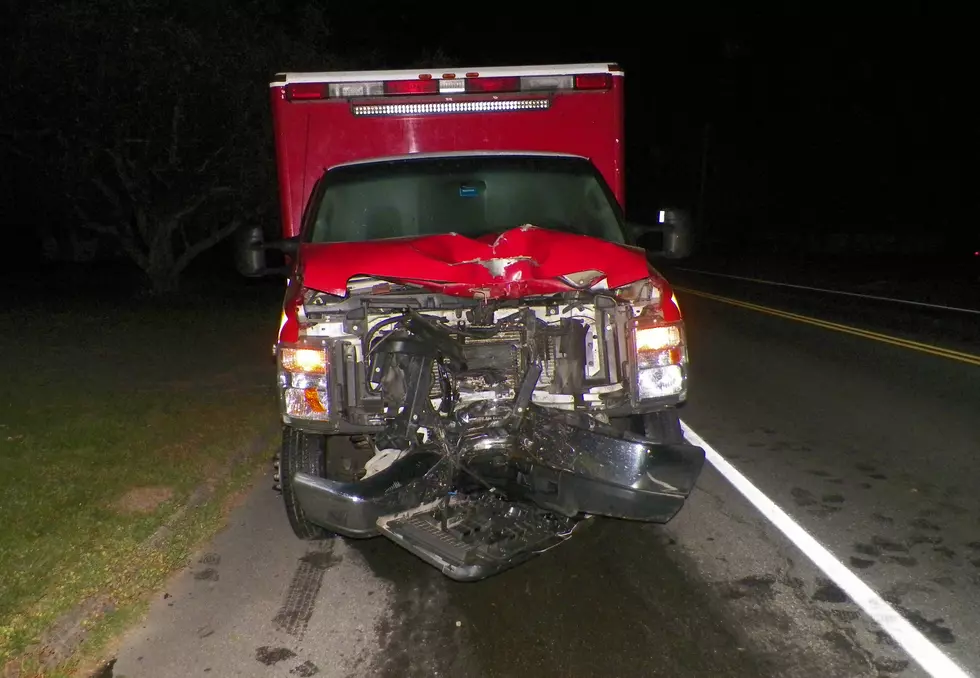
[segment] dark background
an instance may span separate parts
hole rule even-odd
[[[972,178],[976,152],[973,109],[975,37],[965,17],[931,15],[910,2],[862,8],[788,4],[730,10],[726,3],[694,2],[682,6],[511,2],[476,3],[298,0],[236,4],[233,10],[212,0],[158,4],[137,0],[60,3],[48,1],[8,3],[1,17],[4,63],[0,110],[1,215],[8,268],[37,262],[117,258],[120,237],[143,209],[152,226],[194,204],[172,237],[193,242],[233,219],[266,225],[277,221],[273,155],[266,99],[268,76],[281,70],[616,61],[627,71],[628,212],[632,220],[649,220],[663,206],[680,206],[696,215],[701,251],[921,254],[980,250]],[[74,234],[100,239],[95,254],[64,245]],[[194,263],[229,266],[227,242]],[[113,167],[120,154],[134,171],[128,182]],[[177,129],[170,108],[178,97],[182,105]]]

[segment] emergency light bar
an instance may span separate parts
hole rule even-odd
[[[420,115],[442,113],[467,113],[515,111],[524,110],[545,110],[549,108],[551,102],[545,98],[535,99],[495,100],[393,104],[356,104],[352,106],[354,116],[405,115]]]
[[[467,73],[461,79],[452,73],[446,73],[440,78],[434,78],[430,75],[421,75],[415,80],[403,80],[321,83],[293,83],[285,85],[285,98],[290,101],[304,101],[330,99],[348,99],[372,97],[427,95],[535,93],[542,93],[566,90],[585,91],[598,91],[611,89],[613,76],[608,73],[593,73],[570,75],[533,75],[523,76],[479,77],[479,73]],[[536,104],[522,108],[544,108],[548,107]],[[474,110],[504,110],[499,108]],[[527,100],[533,102],[544,100]]]

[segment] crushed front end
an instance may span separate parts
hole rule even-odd
[[[308,439],[302,451],[282,449],[294,458],[282,471],[283,492],[295,503],[290,517],[348,537],[386,536],[457,580],[477,580],[512,566],[568,538],[584,517],[601,516],[665,523],[680,509],[700,473],[705,453],[676,435],[648,437],[637,421],[672,411],[686,397],[687,359],[683,322],[668,285],[644,265],[647,276],[610,290],[607,275],[593,270],[558,277],[553,285],[500,293],[490,285],[465,295],[443,283],[394,281],[372,276],[353,276],[342,295],[292,283],[277,349],[283,422],[297,436],[353,440],[364,457],[340,475],[323,472],[330,462],[311,461]]]

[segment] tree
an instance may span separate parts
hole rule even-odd
[[[64,196],[65,208],[82,228],[108,236],[144,272],[152,290],[159,295],[174,291],[189,262],[233,233],[242,224],[275,220],[276,193],[270,129],[267,123],[269,75],[293,64],[331,66],[319,50],[326,35],[323,18],[311,4],[291,9],[290,16],[300,17],[292,31],[275,19],[275,4],[241,3],[230,5],[204,2],[177,6],[145,0],[92,0],[62,3],[41,2],[27,6],[16,45],[8,103],[20,101],[9,136],[20,155],[46,181],[51,196]]]

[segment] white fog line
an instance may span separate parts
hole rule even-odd
[[[862,580],[858,577],[775,503],[682,421],[681,426],[687,441],[704,449],[708,461],[775,526],[787,537],[821,570],[860,607],[930,675],[936,678],[973,678],[955,663]]]
[[[702,270],[679,267],[675,267],[677,270],[706,275],[732,279],[768,285],[782,287],[861,298],[879,301],[883,301],[956,312],[980,315],[980,310],[961,307],[957,307],[882,296],[865,294],[779,282]]]

